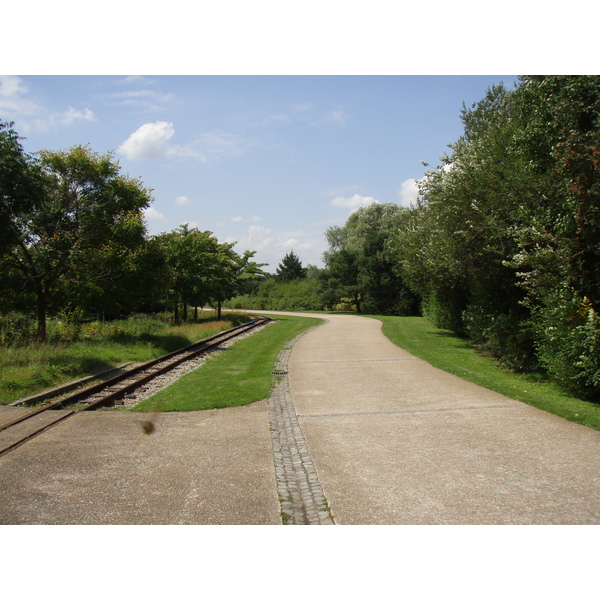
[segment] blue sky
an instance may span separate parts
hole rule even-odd
[[[503,81],[510,89],[518,79],[513,75],[483,76],[121,76],[0,76],[0,120],[13,121],[27,151],[66,149],[77,144],[88,144],[97,152],[113,151],[124,173],[140,178],[153,192],[154,201],[145,216],[150,234],[173,230],[185,222],[200,229],[212,231],[220,241],[237,241],[236,250],[257,250],[256,259],[270,265],[265,269],[273,272],[285,254],[293,249],[304,264],[322,265],[321,254],[326,247],[324,232],[330,225],[343,225],[353,209],[374,202],[394,202],[408,207],[415,198],[415,183],[426,171],[421,160],[435,166],[449,145],[463,133],[459,115],[463,101],[468,105],[482,98],[490,85]]]

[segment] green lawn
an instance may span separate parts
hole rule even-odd
[[[282,349],[297,335],[308,328],[321,323],[322,319],[279,315],[270,317],[277,319],[274,323],[246,338],[238,341],[225,351],[217,353],[200,368],[183,377],[164,390],[129,410],[146,412],[161,411],[189,411],[245,405],[269,397],[273,383],[273,368]]]
[[[199,322],[173,326],[152,318],[136,318],[108,323],[93,323],[84,326],[77,341],[68,339],[42,345],[34,343],[23,346],[0,347],[0,404],[4,404],[71,381],[87,375],[94,374],[126,362],[145,362],[230,328],[249,319],[248,315],[228,314],[218,321],[212,314],[208,314]]]
[[[540,374],[520,374],[509,372],[497,366],[494,359],[480,355],[468,342],[449,331],[438,329],[423,317],[398,317],[374,316],[383,323],[383,332],[392,342],[434,366],[489,389],[575,422],[600,430],[600,405],[579,399],[566,392]]]

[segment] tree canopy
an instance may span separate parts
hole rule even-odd
[[[38,158],[25,153],[11,123],[0,123],[0,310],[35,310],[38,323],[37,340],[46,341],[46,315],[64,313],[115,316],[148,307],[172,305],[178,320],[178,309],[182,306],[184,319],[188,305],[199,307],[212,300],[221,309],[222,302],[236,294],[248,279],[263,277],[262,265],[252,260],[255,252],[247,251],[240,255],[235,252],[233,243],[221,243],[208,231],[202,232],[184,225],[171,233],[149,237],[142,213],[152,202],[151,191],[138,180],[122,174],[111,153],[100,155],[87,146],[76,146],[66,151],[41,151]]]
[[[284,257],[281,262],[277,267],[275,276],[279,282],[289,282],[298,279],[302,279],[306,277],[307,273],[300,260],[293,250],[290,250]]]

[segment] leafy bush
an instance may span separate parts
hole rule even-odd
[[[554,302],[536,311],[537,321],[536,333],[539,358],[548,371],[561,385],[585,398],[595,401],[600,401],[600,318],[587,299],[577,298],[573,291],[565,287],[554,293]]]
[[[499,360],[500,364],[516,371],[525,372],[531,372],[537,370],[539,366],[534,350],[533,335],[530,322],[518,311],[511,309],[506,312],[495,311],[481,305],[469,305],[462,315],[465,330],[470,340],[477,346]]]
[[[318,280],[308,278],[295,280],[287,282],[278,282],[274,279],[270,278],[261,283],[254,294],[239,296],[225,303],[229,308],[240,309],[267,310],[293,311],[322,310],[323,305],[317,294]]]

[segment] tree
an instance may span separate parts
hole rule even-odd
[[[521,78],[520,85],[510,93],[501,86],[491,87],[483,99],[461,113],[465,132],[436,170],[428,172],[420,187],[422,202],[392,244],[400,269],[411,288],[422,296],[425,314],[438,325],[459,331],[513,369],[528,370],[543,366],[565,386],[591,398],[600,398],[600,320],[597,309],[600,298],[600,76],[538,76]]]
[[[242,257],[233,250],[235,243],[219,244],[215,257],[215,275],[213,281],[211,298],[217,303],[217,315],[220,319],[223,302],[235,296],[243,290],[248,280],[262,277],[266,274],[260,268],[267,265],[263,263],[257,263],[251,260],[257,252],[253,251],[244,251]]]
[[[0,255],[8,250],[19,241],[19,233],[16,223],[25,217],[46,194],[47,178],[45,177],[38,159],[24,152],[19,135],[12,129],[14,122],[7,123],[0,121]]]
[[[187,321],[187,306],[192,305],[196,308],[214,300],[216,306],[219,319],[223,301],[235,296],[245,285],[248,280],[261,277],[264,273],[260,270],[263,265],[250,260],[256,252],[246,251],[241,257],[233,249],[236,243],[219,243],[210,230],[202,232],[195,228],[190,229],[185,223],[179,229],[162,235],[158,238],[167,255],[167,260],[170,270],[170,283],[168,295],[174,310],[175,321],[179,322],[179,306],[183,308],[183,319]]]
[[[390,246],[391,241],[408,217],[410,210],[392,203],[382,204],[377,203],[359,209],[353,213],[342,228],[336,226],[328,228],[325,234],[330,247],[324,254],[325,269],[321,276],[321,297],[330,306],[345,299],[350,300],[358,312],[365,310],[382,314],[413,314],[417,307],[417,298],[403,281],[401,272],[396,268],[396,261]]]
[[[298,256],[292,250],[286,254],[276,269],[276,279],[280,282],[288,282],[297,279],[302,279],[307,276],[306,269],[302,267],[302,264]]]
[[[68,151],[40,152],[44,179],[43,193],[28,201],[25,210],[18,212],[12,210],[9,215],[12,244],[5,257],[8,266],[20,272],[27,286],[36,296],[39,341],[46,341],[46,317],[58,287],[81,291],[93,285],[110,286],[122,273],[127,264],[126,258],[144,243],[146,233],[141,210],[151,203],[150,191],[137,180],[119,174],[119,166],[110,153],[99,155],[88,147],[76,146]]]

